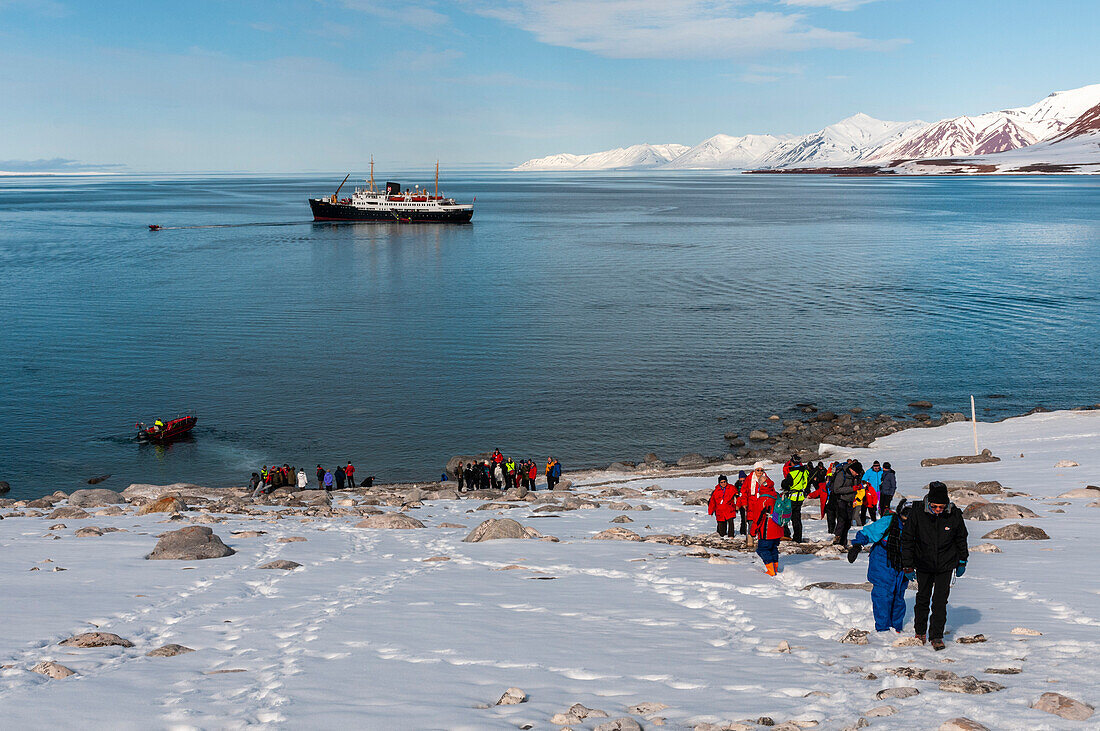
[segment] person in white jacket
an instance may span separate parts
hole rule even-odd
[[[308,485],[308,477],[303,469],[299,469],[296,478],[296,482],[298,490],[305,490]]]

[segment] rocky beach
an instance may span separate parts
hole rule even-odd
[[[559,490],[458,493],[447,483],[386,485],[335,492],[281,490],[252,500],[244,490],[134,484],[118,492],[96,486],[28,501],[0,501],[7,633],[0,649],[0,697],[13,724],[64,723],[75,707],[88,722],[131,728],[330,727],[364,721],[377,728],[693,729],[814,728],[1085,728],[1095,721],[1091,658],[1099,649],[1100,593],[1068,568],[1089,561],[1100,504],[1100,411],[1075,409],[978,424],[980,440],[997,461],[936,464],[944,458],[971,454],[971,426],[954,417],[900,420],[809,413],[729,460],[683,459],[675,467],[653,460],[570,474]],[[929,480],[945,480],[970,529],[971,569],[952,591],[945,654],[874,632],[863,561],[850,566],[828,541],[822,520],[808,519],[806,544],[782,544],[779,577],[769,578],[740,538],[719,538],[705,507],[715,476],[757,458],[806,450],[816,439],[820,453],[891,461],[899,472],[899,494],[919,498]],[[813,500],[804,516],[818,517]]]

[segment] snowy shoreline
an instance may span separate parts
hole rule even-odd
[[[1090,727],[1031,707],[1047,691],[1097,705],[1100,592],[1090,579],[1100,493],[1086,486],[1100,484],[1100,410],[1040,413],[979,425],[980,443],[1002,459],[997,463],[920,467],[920,460],[972,452],[969,423],[900,431],[862,448],[839,448],[834,454],[893,462],[901,494],[918,498],[929,479],[998,482],[1002,491],[963,499],[1024,506],[1038,515],[1020,520],[967,521],[971,546],[993,542],[1000,553],[973,552],[968,573],[952,589],[946,652],[892,645],[895,637],[874,634],[863,557],[853,566],[826,549],[806,554],[786,544],[778,578],[766,577],[755,555],[718,536],[698,497],[713,487],[712,475],[572,472],[573,490],[457,498],[439,489],[377,487],[337,493],[331,506],[318,492],[258,500],[227,498],[225,489],[179,488],[186,511],[135,515],[135,507],[167,491],[153,486],[128,491],[133,502],[86,508],[87,518],[65,505],[2,511],[5,636],[0,645],[0,697],[13,727],[66,724],[77,707],[85,725],[98,728],[234,728],[255,724],[290,727],[455,728],[593,728],[628,717],[644,728],[758,728],[766,717],[783,728],[842,729],[860,722],[883,728],[931,728],[964,715],[991,728],[1054,729]],[[236,553],[209,560],[145,561],[161,533],[194,524],[210,527]],[[510,518],[555,540],[462,541],[485,518]],[[980,696],[941,687],[926,669],[1005,686]],[[1016,522],[1043,528],[1049,541],[983,540],[986,533]],[[63,647],[60,640],[87,631],[116,633],[134,646]],[[65,665],[77,675],[53,680],[30,669],[45,660]],[[382,523],[413,518],[427,527],[404,530],[359,527],[360,520]],[[195,649],[176,658],[145,655],[168,642]],[[514,705],[493,705],[509,687],[521,687],[528,700]],[[815,548],[825,540],[824,522],[811,518],[806,531]],[[838,642],[852,628],[872,631],[865,646]],[[607,712],[608,718],[568,716],[574,703]],[[258,570],[276,559],[301,564],[293,570]],[[803,588],[823,581],[853,586],[836,590]],[[963,645],[954,640],[979,633],[988,641]],[[592,540],[611,527],[622,540]],[[817,518],[816,501],[803,512]]]

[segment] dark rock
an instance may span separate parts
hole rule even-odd
[[[689,453],[680,458],[677,462],[677,466],[693,468],[705,466],[707,462],[706,458],[697,453]]]
[[[0,481],[0,495],[7,494],[10,490],[10,484],[5,481]]]
[[[68,498],[69,505],[82,508],[93,507],[104,507],[116,504],[123,504],[127,502],[123,494],[107,489],[97,488],[95,489],[83,489],[74,491]]]
[[[963,517],[970,520],[989,521],[1012,519],[1031,518],[1039,517],[1035,512],[1023,506],[1004,503],[972,503],[963,512]]]
[[[61,507],[53,511],[47,518],[55,520],[60,519],[86,519],[92,517],[88,512],[79,507]]]
[[[921,461],[921,467],[929,467],[946,465],[967,464],[977,464],[999,462],[1000,458],[993,456],[989,449],[984,449],[980,455],[966,455],[942,458],[926,458]]]
[[[227,546],[206,526],[189,526],[184,528],[166,533],[160,538],[153,552],[145,557],[151,560],[200,560],[230,556],[236,552]]]
[[[768,440],[769,436],[767,432],[763,430],[757,429],[750,432],[749,436],[749,440],[759,442]]]
[[[111,474],[107,474],[87,479],[87,484],[95,485],[100,483],[111,477]]]
[[[1051,538],[1040,528],[1018,524],[1012,524],[1004,526],[982,536],[983,539],[996,540],[1048,540]]]
[[[934,405],[930,402],[925,400],[917,400],[919,401],[910,402],[908,405],[910,408],[921,409],[930,409]]]
[[[955,641],[961,644],[971,644],[987,642],[987,638],[982,634],[978,634],[973,636],[959,636]]]
[[[990,667],[985,669],[984,672],[988,674],[1013,675],[1022,673],[1022,669],[1013,667],[999,668]]]

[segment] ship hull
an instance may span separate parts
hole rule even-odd
[[[343,221],[405,223],[437,223],[462,224],[471,222],[473,212],[471,208],[457,208],[453,210],[371,210],[340,203],[335,204],[321,199],[309,199],[315,221]]]

